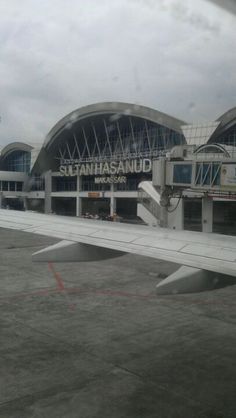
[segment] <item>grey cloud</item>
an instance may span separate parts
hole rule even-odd
[[[43,139],[58,119],[81,106],[100,101],[124,101],[138,103],[159,109],[187,121],[213,119],[235,104],[235,59],[234,55],[235,45],[234,26],[229,15],[204,1],[188,0],[183,8],[177,0],[148,1],[130,0],[72,1],[58,0],[35,2],[28,0],[13,0],[9,2],[2,0],[0,7],[0,50],[1,54],[0,69],[0,84],[1,92],[0,113],[2,120],[0,127],[0,143],[7,143],[14,139],[33,141],[37,142]]]
[[[219,6],[226,9],[227,10],[231,13],[232,13],[236,14],[236,1],[234,0],[208,0],[213,2]]]

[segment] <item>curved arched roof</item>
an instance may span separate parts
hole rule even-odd
[[[232,122],[236,123],[236,107],[233,107],[218,118],[218,119],[216,120],[221,122],[220,126],[222,127],[227,125]]]
[[[87,118],[100,115],[109,114],[128,115],[137,117],[145,119],[150,121],[164,126],[177,132],[182,134],[181,126],[186,123],[180,120],[166,114],[150,108],[143,106],[135,104],[116,102],[105,102],[103,103],[98,103],[82,107],[70,113],[57,122],[55,126],[51,129],[46,138],[43,145],[44,148],[48,148],[58,135],[66,126]]]
[[[230,155],[228,151],[228,149],[232,150],[232,147],[222,146],[224,145],[218,144],[206,144],[199,146],[196,150],[192,153],[196,155],[205,151],[206,152],[210,152],[210,150],[213,150],[214,154],[216,154],[218,150],[218,153],[221,153],[225,155],[223,156],[230,157]]]
[[[213,141],[220,135],[221,135],[236,124],[236,107],[233,107],[226,112],[217,119],[217,122],[220,122],[219,125],[211,137],[208,142],[212,142]]]
[[[2,159],[6,158],[6,156],[15,151],[22,151],[29,152],[31,151],[33,147],[30,145],[25,143],[19,142],[12,142],[4,147],[1,151],[0,158]]]

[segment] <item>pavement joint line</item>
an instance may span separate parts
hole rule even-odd
[[[200,316],[204,318],[214,319],[214,320],[233,325],[236,325],[236,321],[231,321],[220,318],[219,318],[216,316],[211,315],[207,314],[204,312],[195,312],[192,310],[191,309],[191,314],[195,316]],[[218,303],[218,301],[211,305],[213,306],[217,306],[217,305],[221,306],[232,307],[236,308],[236,304],[234,303],[229,303],[231,304],[225,303]],[[193,307],[196,305],[209,305],[211,304],[207,302],[202,304],[200,303],[195,303],[192,301],[188,303]],[[179,306],[172,307],[174,306],[172,305],[168,307],[174,310],[179,310]],[[186,304],[185,305],[181,305],[181,308],[184,312],[187,309]],[[173,300],[172,298],[168,298],[169,300]],[[175,299],[175,303],[177,300],[178,299]]]
[[[15,318],[15,322],[22,326],[23,326],[32,330],[37,334],[45,336],[60,343],[61,344],[65,347],[71,348],[76,350],[81,349],[81,346],[74,342],[70,343],[64,340],[60,337],[53,335],[49,332],[46,332],[34,327],[31,325],[25,323],[25,322]],[[83,349],[82,352],[90,356],[90,357],[94,357],[101,361],[102,361],[113,367],[117,366],[112,362],[103,359],[95,353],[90,352],[89,350]]]
[[[74,343],[69,343],[61,338],[57,336],[51,334],[51,333],[39,330],[28,324],[26,326],[25,322],[21,322],[20,320],[15,320],[15,322],[28,328],[32,330],[37,334],[45,336],[50,338],[50,339],[55,341],[68,349],[71,348],[76,351],[76,350],[81,349],[81,346],[78,346],[78,344],[73,342]],[[91,352],[85,349],[84,349],[80,351],[82,352],[82,353],[87,355],[92,358],[94,358],[106,364],[112,368],[112,369],[117,368],[117,365],[112,362],[102,358],[95,353],[91,353]]]
[[[23,404],[25,403],[32,404],[32,399],[33,401],[35,400],[31,398],[36,398],[36,402],[39,398],[39,395],[45,395],[40,397],[40,399],[45,399],[50,398],[54,396],[59,393],[68,392],[78,391],[79,392],[88,386],[93,382],[101,379],[102,373],[104,373],[104,372],[100,371],[102,372],[98,375],[96,375],[92,376],[83,383],[82,382],[79,386],[75,384],[71,384],[69,381],[67,385],[54,385],[46,389],[41,391],[37,391],[18,397],[5,401],[1,402],[0,400],[0,408],[5,407],[13,403],[17,403],[18,405],[23,399]],[[107,375],[112,371],[110,370],[105,372],[105,374],[106,375]],[[50,393],[50,391],[52,392],[54,393]],[[27,401],[28,398],[28,403]]]
[[[111,373],[112,370],[117,369],[118,369],[138,378],[142,381],[147,383],[152,386],[155,387],[157,386],[156,381],[151,378],[147,376],[136,373],[129,369],[103,358],[95,353],[88,350],[83,350],[83,353],[104,363],[111,367],[111,370],[105,373],[107,374]],[[53,340],[53,339],[57,341],[63,345],[74,349],[78,348],[77,344],[75,343],[69,343],[59,338],[45,332],[40,331],[29,325],[26,325],[19,320],[15,322],[17,322],[31,329],[37,333],[49,337]],[[173,393],[180,398],[190,400],[195,401],[188,397],[186,397],[180,394],[173,390],[171,392]],[[161,390],[170,392],[169,391],[169,389],[159,384],[158,386]],[[133,336],[138,335],[141,333],[139,332],[132,334]],[[95,378],[88,382],[87,385],[93,380],[96,380],[96,376]],[[151,330],[149,330],[150,334]],[[1,407],[1,402],[0,405]]]
[[[103,358],[92,352],[88,350],[83,349],[83,353],[104,363],[108,365],[112,369],[105,373],[106,375],[110,374],[112,370],[118,369],[138,378],[142,381],[148,381],[153,386],[156,386],[156,383],[152,379],[148,380],[148,377],[141,375],[119,365]],[[35,332],[42,335],[49,337],[53,340],[55,340],[61,344],[65,347],[66,346],[75,349],[79,347],[74,343],[69,343],[65,341],[46,332],[43,332],[33,327],[34,326],[27,325],[19,320],[16,320],[19,324],[31,329]],[[80,390],[89,385],[94,380],[100,379],[100,376],[94,376],[94,378],[91,378]],[[22,398],[17,398],[6,402],[6,404],[16,401]],[[166,390],[167,389],[159,385],[159,389]],[[44,393],[40,391],[37,392],[32,393],[34,394]],[[5,404],[0,402],[0,407]],[[31,394],[24,396],[28,397],[33,395]],[[47,396],[48,397],[55,396],[53,395],[55,394]],[[138,332],[133,335],[140,334]],[[181,394],[177,396],[182,397]]]
[[[102,373],[91,377],[82,384],[81,383],[81,387],[69,383],[66,385],[56,386],[54,385],[47,389],[43,391],[38,391],[27,394],[21,397],[15,398],[4,402],[0,402],[0,408],[16,402],[19,403],[22,399],[25,404],[24,399],[37,397],[36,399],[38,400],[38,395],[45,395],[39,397],[45,399],[50,398],[61,392],[67,392],[67,393],[75,391],[79,392],[93,383],[101,379]],[[105,376],[109,376],[114,370],[119,370],[123,372],[127,373],[133,377],[137,378],[149,386],[157,388],[163,392],[171,393],[178,398],[189,401],[196,406],[201,406],[200,402],[196,401],[190,397],[183,394],[181,394],[177,391],[172,389],[170,390],[167,385],[158,384],[151,377],[147,376],[140,375],[127,368],[125,368],[116,364],[114,366],[111,362],[111,369],[105,372]],[[28,404],[32,404],[31,398],[28,403]],[[58,388],[60,390],[54,390]],[[208,406],[211,406],[210,402]],[[51,391],[52,393],[47,393]]]
[[[21,322],[18,318],[18,320],[15,320],[16,323],[17,321],[20,325],[33,330],[36,334],[40,334],[45,336],[60,343],[63,346],[69,347],[75,349],[81,349],[81,346],[78,346],[78,344],[74,342],[70,343],[64,340],[60,337],[51,334],[51,333],[39,330],[38,328],[34,328],[34,327],[28,324],[26,326],[25,322]],[[100,356],[88,349],[83,349],[82,351],[83,353],[88,355],[93,358],[97,359],[107,364],[113,368],[116,368],[123,369],[130,373],[135,375],[141,379],[146,381],[146,376],[137,374],[131,370],[125,368],[121,365],[119,365],[108,360]],[[150,329],[148,329],[142,333],[142,335],[149,334],[153,331]],[[135,337],[136,335],[140,335],[140,331],[130,334],[131,337]],[[201,353],[205,353],[205,352],[202,348],[198,348],[198,349]],[[221,355],[217,355],[217,358],[221,359]],[[155,385],[155,382],[152,378],[151,380]],[[210,319],[215,319],[214,317]],[[163,389],[165,389],[164,386]]]
[[[172,311],[173,321],[173,326],[171,329],[171,318],[169,315],[167,318],[167,322],[169,326],[169,328],[170,332],[172,328],[172,334],[174,333],[173,328],[174,330],[175,322],[175,316],[174,311],[176,311],[177,323],[177,332],[178,330],[178,325],[184,334],[184,325],[182,330],[181,323],[181,319],[183,320],[183,324],[190,324],[190,322],[184,320],[185,316],[185,314],[181,315],[181,306],[183,312],[190,312],[189,318],[194,320],[194,316],[199,317],[199,322],[204,324],[204,323],[200,318],[202,317],[206,319],[205,324],[210,326],[211,322],[210,319],[208,323],[208,318],[213,319],[221,320],[221,318],[216,318],[211,316],[211,312],[212,312],[214,316],[214,311],[217,315],[221,316],[221,311],[224,313],[224,308],[215,309],[211,306],[210,307],[210,309],[207,309],[194,307],[194,302],[192,301],[189,302],[193,305],[188,310],[188,306],[183,306],[183,304],[181,300],[177,300],[182,296],[176,295],[177,296],[172,295],[170,299],[172,301],[178,301],[178,303],[173,304],[169,301],[167,302],[168,304],[168,308]],[[217,340],[220,342],[220,345],[224,345],[224,339],[225,339],[229,338],[231,342],[235,341],[233,336],[230,332],[232,331],[230,326],[226,328],[227,332],[222,336],[222,335],[218,336]],[[24,317],[22,322],[28,317],[24,315],[30,315],[30,310],[23,310],[24,308],[21,304],[17,302],[18,310],[19,313],[21,318],[23,313]],[[8,320],[14,322],[13,316],[17,314],[17,310],[16,311],[13,306],[13,310],[7,308],[6,311],[6,315],[8,310],[9,311],[9,315],[7,319]],[[44,308],[44,302],[42,302],[40,297],[40,300],[30,300],[29,303],[29,308],[32,308],[35,302],[36,309],[37,307],[37,303],[41,303],[43,310]],[[222,347],[218,352],[217,358],[223,360],[223,356],[227,356],[227,351],[226,353]],[[130,363],[126,363],[128,367],[134,368],[136,367],[136,368],[139,373],[140,368],[139,367],[139,361],[137,358],[137,363],[135,359],[135,366],[134,365],[133,363],[129,364]],[[65,325],[69,325],[70,317],[69,315],[65,315],[61,318],[65,320]],[[203,344],[201,347],[201,351],[207,354],[209,352],[208,349],[210,347],[209,343],[206,344],[207,346],[205,350]],[[161,321],[164,316],[166,310],[165,308],[160,306],[159,312],[160,310],[161,314]],[[61,300],[61,298],[56,296],[52,296],[52,302],[55,304],[55,301],[58,301],[59,304]],[[216,303],[214,299],[212,304],[210,299],[210,301],[204,300],[204,305],[213,305],[217,304]],[[36,327],[44,327],[40,321],[38,323],[38,317],[37,316],[36,319]],[[78,356],[80,352],[82,357],[83,353],[82,346],[78,346]],[[90,299],[88,299],[88,303],[86,303],[87,299],[84,298],[84,307],[88,306],[89,308]],[[129,302],[123,302],[123,300],[121,306],[123,306],[125,312],[126,307],[127,307]],[[155,305],[152,301],[150,305],[152,307],[153,311],[153,315],[155,315]],[[90,349],[95,351],[97,347],[90,343],[89,346]],[[190,391],[190,399],[194,398],[193,402],[197,403],[198,400],[193,396]],[[217,329],[218,325],[220,330],[220,323],[218,324],[214,324],[213,322],[213,329]],[[180,391],[179,395],[177,392],[177,397],[180,398],[182,394],[187,394],[181,390]],[[230,292],[224,292],[223,295],[224,299],[228,294],[230,297]],[[221,295],[217,296],[217,292],[213,292],[213,299],[218,297]],[[195,329],[193,326],[193,329],[199,331],[199,326],[195,325]],[[200,355],[200,350],[199,352],[196,348],[195,354],[196,352],[196,356]],[[75,318],[79,318],[79,304],[77,314]],[[206,409],[209,402],[210,401],[206,401],[204,410]],[[210,315],[208,315],[203,312],[204,310],[206,311],[210,311]],[[73,325],[77,326],[76,325],[75,321],[71,323],[72,325],[72,333],[73,331]],[[52,333],[54,329],[54,324],[52,320],[52,324],[49,325],[52,326]],[[138,306],[138,304],[139,303],[135,304],[130,303],[130,306]],[[153,379],[155,379],[155,376],[150,366],[151,373],[153,374]],[[149,380],[150,384],[152,386],[152,382],[147,375],[147,380]],[[45,319],[46,317],[46,312],[44,313],[43,311],[43,319]],[[164,390],[168,391],[168,387],[166,383]],[[37,336],[33,334],[33,340],[36,340]],[[212,334],[215,338],[216,333],[214,332],[208,334]],[[155,367],[155,371],[156,371],[158,375],[158,367]],[[221,305],[227,305],[221,300]],[[158,391],[158,385],[160,388],[160,385],[154,383],[156,386]],[[65,337],[65,341],[61,340],[65,345],[66,339],[66,334]],[[65,281],[63,277],[63,282],[66,283],[66,288],[67,286],[66,279]],[[103,356],[103,353],[100,349],[100,358],[102,354]],[[162,354],[160,357],[160,364],[162,360]],[[74,299],[76,300],[80,298],[75,296]],[[104,370],[104,375],[101,375],[101,378],[106,375]],[[56,313],[59,312],[56,305]],[[155,326],[153,326],[153,332],[155,332]],[[120,367],[116,365],[116,369],[120,369]],[[139,285],[138,290],[142,290],[142,289]],[[48,343],[52,345],[53,345],[53,341]],[[171,396],[171,392],[173,393],[172,389],[171,391],[170,389],[170,398]],[[108,284],[110,283],[111,284],[111,288],[113,287],[112,283],[108,282]],[[50,319],[50,308],[49,311],[49,318],[47,319]],[[103,299],[102,302],[98,306],[102,306]],[[112,306],[113,302],[113,301],[109,302]],[[144,372],[146,372],[147,368],[144,368]],[[167,372],[171,374],[171,369]],[[160,383],[164,383],[162,378]],[[231,351],[229,351],[229,356],[230,358]],[[102,359],[100,359],[104,362],[105,361],[106,363],[106,360]],[[147,305],[143,304],[141,305],[144,307]],[[222,322],[228,322],[229,324],[232,322],[224,321]],[[197,338],[195,338],[196,343],[197,345]],[[167,351],[169,351],[168,347],[168,343],[167,346]],[[180,313],[179,317],[178,315],[178,310]],[[14,328],[10,331],[14,332]],[[37,329],[33,328],[35,329],[33,330],[37,332]],[[104,282],[103,285],[105,284],[105,286],[107,282]],[[205,297],[201,295],[200,297],[205,298]],[[108,298],[106,298],[105,301],[108,301]],[[117,303],[115,299],[114,305],[116,303]],[[60,318],[58,322],[60,325]],[[145,321],[144,323],[145,328],[146,326]],[[151,330],[146,331],[150,333]],[[208,340],[209,342],[210,337],[209,335]],[[49,338],[50,335],[46,334]],[[91,357],[93,354],[90,352]],[[120,309],[118,309],[118,312],[120,312]],[[225,312],[226,316],[228,312]],[[114,312],[113,314],[114,318],[115,318]],[[105,314],[103,314],[103,317],[105,317]],[[33,319],[33,325],[34,323],[34,317]],[[21,330],[19,328],[17,332]],[[222,351],[222,357],[220,354]],[[104,356],[106,356],[106,353],[104,353]],[[219,360],[215,360],[216,363]],[[52,388],[53,386],[53,382],[51,386]],[[4,415],[5,410],[2,413]],[[39,315],[39,319],[41,319],[41,316],[40,317]],[[213,407],[212,403],[210,406]],[[92,301],[93,303],[93,299],[91,297]],[[187,301],[185,299],[184,302],[186,302]],[[173,387],[174,386],[170,384],[170,386],[172,386]],[[49,301],[48,306],[49,304],[51,301]],[[232,347],[229,349],[232,350]],[[0,415],[1,417],[1,412],[0,411]],[[64,305],[63,303],[63,307],[64,309]],[[4,311],[4,307],[3,305],[3,309]],[[84,310],[88,312],[86,309]],[[51,309],[52,315],[53,313]],[[34,316],[34,312],[33,310],[33,314]],[[141,333],[141,337],[142,339],[142,335]],[[50,336],[53,338],[56,338],[54,337]],[[62,348],[63,350],[63,346],[62,344]],[[226,344],[226,348],[227,350],[227,346]],[[113,358],[115,357],[117,356],[113,356]],[[78,369],[80,368],[78,365]],[[154,391],[154,395],[155,397],[155,393]],[[101,316],[99,319],[102,318]],[[228,306],[230,306],[229,303]],[[187,329],[190,330],[190,328]],[[223,361],[222,364],[224,364]],[[176,387],[173,388],[176,389]],[[132,290],[132,285],[131,288]],[[45,304],[47,303],[46,301]],[[184,304],[187,305],[186,303]],[[157,308],[158,310],[158,305]],[[170,314],[171,316],[171,311]],[[23,323],[22,324],[24,327]],[[159,329],[160,331],[160,326]],[[46,341],[45,344],[46,346]],[[56,341],[55,344],[56,346]],[[171,346],[170,349],[171,351]],[[118,358],[119,359],[120,355]],[[122,361],[122,356],[121,359]],[[233,358],[232,361],[234,360]],[[177,389],[178,391],[178,386]],[[161,397],[161,392],[160,395]],[[200,409],[199,412],[200,414]],[[44,317],[45,314],[45,318]]]
[[[115,364],[115,368],[116,368],[127,373],[132,375],[140,379],[145,381],[146,380],[146,376],[144,376],[125,367],[121,365]],[[165,388],[160,385],[160,387],[164,390]]]
[[[15,398],[6,401],[0,402],[0,408],[4,408],[9,406],[13,406],[17,401],[17,404],[22,403],[24,404],[21,406],[32,404],[36,396],[36,402],[39,398],[42,399],[47,399],[53,397],[59,393],[68,393],[76,391],[79,392],[93,383],[101,379],[102,373],[89,378],[79,387],[75,384],[71,384],[63,385],[56,386],[54,385],[47,389],[42,391],[37,391]],[[155,387],[164,392],[171,393],[178,398],[190,401],[193,405],[200,406],[200,403],[188,396],[181,394],[175,390],[171,390],[165,385],[158,384],[151,378],[147,376],[140,375],[132,371],[127,368],[111,363],[102,360],[102,361],[113,367],[105,372],[105,376],[109,376],[113,371],[118,369],[122,372],[125,372],[147,384],[147,386]],[[101,361],[99,357],[96,358]]]
[[[215,316],[214,316],[207,314],[204,313],[204,316],[201,312],[199,315],[199,316],[203,317],[203,316],[212,320],[219,321],[227,324],[234,325],[236,326],[236,321],[225,320],[217,317]]]
[[[183,394],[178,393],[176,390],[171,390],[166,386],[168,385],[159,384],[153,379],[150,376],[140,375],[132,371],[131,371],[127,368],[118,366],[118,368],[126,372],[139,378],[144,381],[146,381],[150,384],[151,382],[151,386],[158,387],[159,389],[160,390],[170,393],[170,392],[179,398],[190,401],[196,405],[200,405],[200,402],[196,402],[195,400],[188,396],[186,396]]]
[[[74,342],[70,344],[64,340],[60,337],[54,335],[53,337],[51,333],[39,330],[38,328],[34,328],[33,326],[28,324],[26,326],[26,323],[18,319],[15,319],[15,322],[19,322],[17,323],[19,324],[31,329],[36,333],[49,337],[59,342],[63,345],[72,348],[81,348],[81,346]],[[92,357],[94,357],[114,367],[121,367],[116,364],[107,360],[102,357],[97,355],[93,352],[92,352],[88,349],[83,349],[82,351]],[[142,335],[150,334],[151,331],[152,333],[152,328],[150,328],[141,333],[143,334]],[[140,335],[140,331],[138,331],[131,334],[129,335],[132,337],[136,337],[134,336]],[[201,352],[205,353],[204,349],[200,348],[197,349]],[[211,317],[209,318],[212,319],[219,319],[217,318]],[[217,358],[221,358],[220,355],[217,355]],[[195,313],[190,312],[194,315],[195,317]],[[9,320],[6,317],[5,320]],[[235,325],[234,322],[233,325]]]
[[[105,359],[98,355],[87,350],[83,350],[83,353],[104,363],[105,363],[112,368],[104,374],[108,375],[112,370],[117,369],[124,371],[135,377],[139,378],[141,381],[146,382],[153,387],[157,387],[162,390],[166,392],[170,393],[170,389],[161,384],[157,384],[150,376],[140,375],[136,373],[129,369]],[[25,323],[18,320],[17,322],[31,329],[35,332],[51,338],[59,342],[63,345],[72,348],[78,348],[77,343],[69,343],[65,341],[46,332],[43,332],[29,325],[25,325]],[[201,405],[198,403],[196,401],[188,396],[185,396],[172,389],[171,392],[172,393],[179,398],[190,401],[196,405]],[[93,381],[100,379],[101,375],[95,376],[88,381],[80,390],[89,385]],[[6,402],[9,403],[14,402],[22,398],[17,398]],[[55,394],[44,396],[44,398],[48,398],[54,396]],[[34,392],[33,395],[36,395],[44,392],[38,391],[40,392]],[[32,393],[24,396],[28,397],[32,396]],[[131,335],[138,335],[141,333],[139,332]],[[0,407],[5,404],[0,403]],[[74,391],[73,387],[70,391]],[[151,332],[151,329],[146,333]],[[205,350],[200,349],[201,352]],[[208,406],[211,406],[210,402]],[[217,357],[221,358],[220,356]]]

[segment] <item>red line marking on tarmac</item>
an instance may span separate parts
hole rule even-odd
[[[49,269],[53,275],[56,281],[57,286],[57,290],[64,293],[68,303],[69,309],[69,310],[74,311],[75,309],[75,304],[70,302],[69,297],[68,299],[68,294],[66,291],[64,283],[62,278],[60,274],[56,271],[52,262],[49,262],[48,265]]]
[[[65,286],[62,278],[59,272],[56,271],[53,263],[49,261],[48,267],[56,281],[56,288],[48,288],[37,290],[32,292],[24,293],[19,293],[11,296],[5,297],[0,297],[0,302],[22,299],[29,297],[36,296],[49,296],[52,294],[63,293],[67,299],[70,311],[74,311],[76,304],[74,303],[70,303],[68,296],[70,294],[89,294],[105,296],[120,297],[134,298],[136,299],[149,300],[153,299],[159,302],[165,302],[169,301],[182,302],[189,305],[214,305],[231,306],[236,307],[235,303],[229,303],[223,300],[210,301],[187,299],[184,298],[179,295],[175,295],[175,297],[168,295],[164,298],[160,298],[155,294],[143,294],[131,293],[123,291],[116,291],[103,289],[71,287],[67,288]]]
[[[54,277],[56,281],[57,285],[57,289],[61,291],[65,290],[65,287],[62,279],[59,273],[56,271],[52,262],[49,262],[48,265],[49,270],[50,270]]]

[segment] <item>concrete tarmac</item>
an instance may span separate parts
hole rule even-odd
[[[0,418],[158,418],[236,418],[236,286],[199,294],[156,297],[155,286],[161,278],[176,270],[176,265],[143,257],[129,255],[103,262],[58,264],[31,263],[31,253],[57,241],[49,238],[8,230],[0,229]]]

